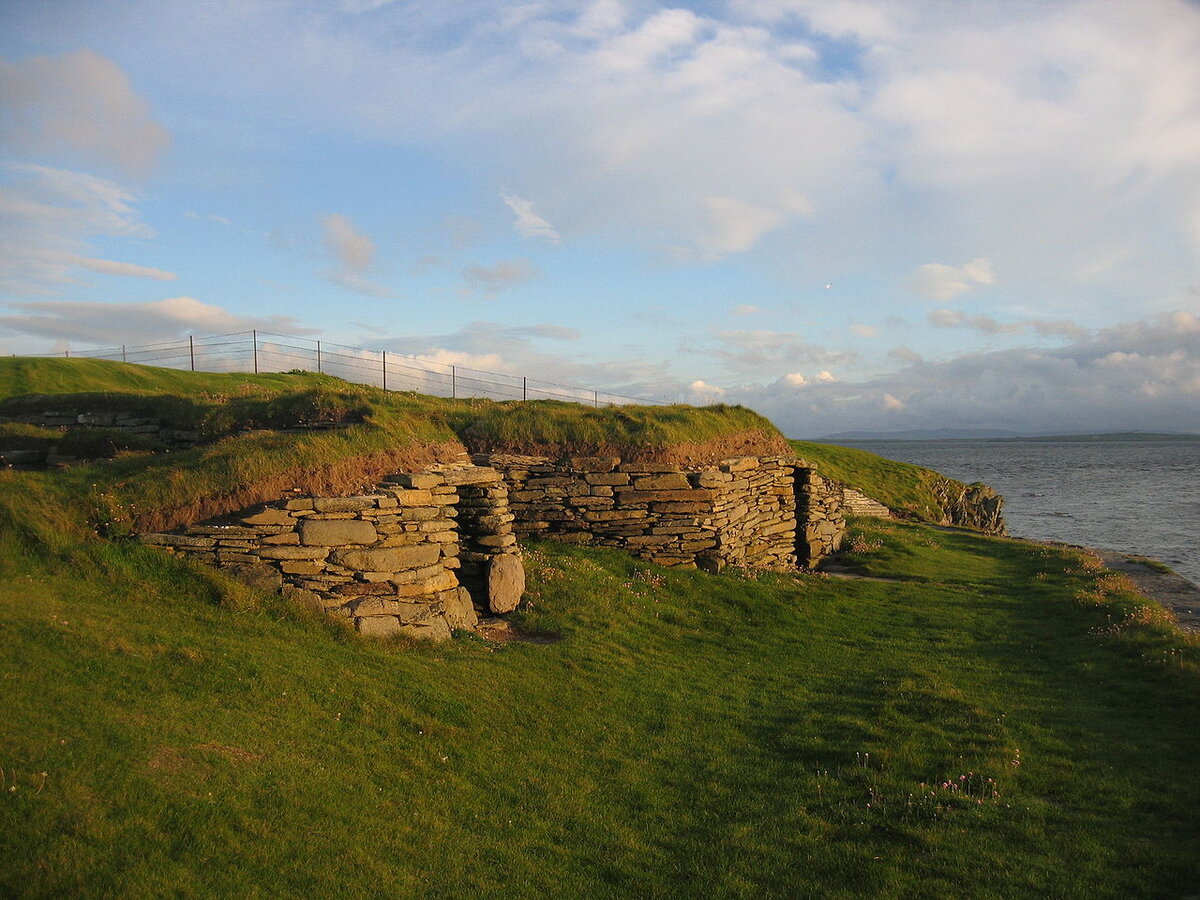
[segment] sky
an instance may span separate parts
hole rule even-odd
[[[977,428],[1040,432],[1200,429],[1200,5],[1186,0],[720,0],[675,4],[630,0],[56,0],[0,2],[0,353],[31,355],[257,329],[674,402],[747,404],[795,438],[858,430]]]

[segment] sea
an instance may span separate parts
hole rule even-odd
[[[872,441],[849,444],[891,459],[920,465],[965,482],[983,481],[1005,497],[1004,513],[1011,536],[1056,541],[1158,558],[1193,583],[1200,584],[1200,439],[1174,441],[994,441],[972,440],[928,441]]]

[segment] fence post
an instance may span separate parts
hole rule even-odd
[[[451,399],[456,399],[456,367],[453,365],[451,365],[451,384],[452,390]]]
[[[64,358],[69,358],[69,348],[64,350]]]
[[[523,376],[522,379],[522,397],[523,401],[527,399],[527,378]]]
[[[122,358],[123,362],[127,362],[126,350],[126,346],[122,344]]]
[[[385,349],[382,353],[382,389],[386,391],[387,389],[387,384],[386,380],[387,372],[386,368],[387,364],[387,355]]]
[[[321,345],[318,339],[316,342],[316,349],[317,371],[319,374],[322,373]]]
[[[598,391],[594,391],[594,407],[598,408]]]
[[[191,371],[195,373],[194,341],[193,335],[189,334],[189,353],[190,357]]]
[[[257,336],[256,329],[252,329],[253,354],[254,366],[254,375],[259,373],[258,365],[257,344]]]

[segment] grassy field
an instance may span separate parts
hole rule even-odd
[[[1200,877],[1199,775],[1195,766],[1200,652],[1085,556],[960,533],[887,523],[857,525],[848,562],[873,580],[666,571],[618,554],[543,544],[530,553],[530,605],[522,624],[555,642],[495,645],[467,635],[439,647],[364,642],[205,570],[132,544],[94,540],[52,548],[9,530],[0,532],[0,670],[6,706],[0,721],[0,895],[19,897],[531,897],[1185,897]]]
[[[614,439],[647,447],[694,438],[737,441],[759,420],[739,408],[594,411],[562,404],[505,405],[385,393],[315,376],[192,376],[76,360],[0,361],[0,399],[31,391],[103,393],[121,409],[132,394],[197,426],[213,440],[192,452],[133,453],[56,472],[0,472],[0,897],[197,897],[1182,897],[1200,885],[1200,775],[1192,760],[1200,732],[1200,648],[1088,555],[896,522],[856,523],[844,561],[857,578],[662,571],[622,554],[543,544],[528,551],[529,589],[519,625],[542,640],[495,645],[467,633],[442,646],[368,641],[197,565],[119,538],[139,521],[215,497],[237,505],[259,487],[320,471],[347,484],[397,449],[469,438],[505,443]],[[921,509],[923,471],[843,448],[797,444],[797,453],[892,505]],[[39,430],[12,426],[10,438],[44,440]],[[310,420],[341,427],[290,432]]]

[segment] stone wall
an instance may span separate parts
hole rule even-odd
[[[392,475],[372,493],[349,497],[295,497],[270,503],[240,517],[196,525],[174,534],[143,534],[139,540],[229,569],[233,575],[269,589],[282,589],[302,603],[351,620],[359,632],[375,635],[402,633],[421,638],[446,639],[454,628],[474,629],[480,613],[507,612],[515,607],[524,589],[524,575],[503,482],[495,469],[471,466],[445,466],[421,473]]]
[[[887,506],[855,489],[843,485],[843,504],[844,513],[848,515],[871,518],[893,518],[893,514]]]
[[[822,476],[815,469],[796,467],[795,472],[795,491],[797,499],[797,519],[796,542],[798,563],[805,568],[813,568],[823,559],[839,550],[846,531],[844,511],[844,493],[842,484]]]
[[[129,410],[100,410],[50,409],[45,411],[33,413],[21,413],[6,417],[10,421],[50,428],[69,430],[81,428],[102,428],[113,429],[155,440],[172,449],[186,449],[198,443],[201,436],[195,431],[173,428],[164,424],[161,419]]]
[[[280,590],[308,606],[351,620],[359,632],[372,635],[405,634],[419,638],[446,639],[454,628],[474,629],[480,614],[502,614],[515,609],[525,588],[518,537],[543,536],[565,541],[617,547],[662,565],[719,570],[727,565],[785,571],[812,566],[839,548],[844,531],[841,486],[784,458],[741,457],[690,469],[664,464],[624,463],[615,457],[562,459],[497,454],[476,457],[476,464],[440,465],[422,472],[390,476],[371,493],[347,497],[292,496],[234,516],[203,523],[169,534],[142,534],[139,540],[228,569],[233,575],[267,589]]]
[[[789,459],[746,457],[724,460],[720,464],[686,469],[666,464],[625,463],[615,458],[574,458],[558,461],[540,457],[495,454],[475,456],[477,462],[500,470],[508,486],[515,531],[519,536],[536,535],[574,542],[617,547],[665,566],[699,566],[713,570],[729,565],[780,570],[795,569],[799,548],[804,562],[820,559],[830,542],[821,530],[821,545],[797,547],[796,471]],[[845,526],[840,519],[829,527],[840,535]],[[825,507],[813,506],[809,513],[815,519]]]

